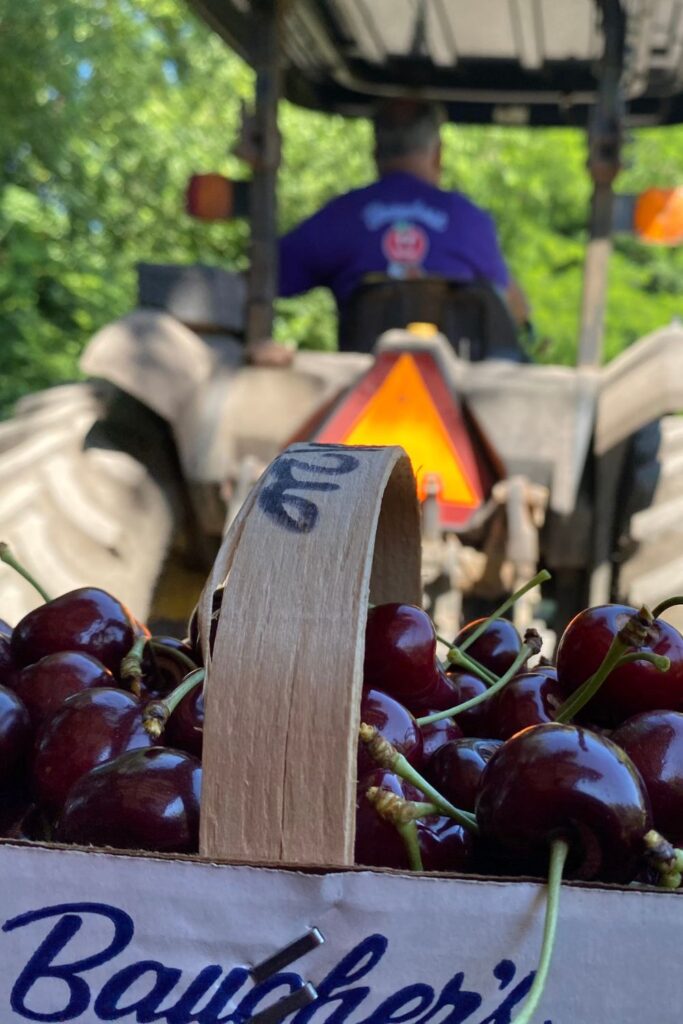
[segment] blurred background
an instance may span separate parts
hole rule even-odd
[[[135,306],[135,262],[201,262],[240,270],[246,263],[247,229],[245,222],[207,224],[191,220],[184,211],[184,188],[191,173],[210,171],[246,178],[248,170],[229,152],[237,137],[240,104],[253,96],[253,73],[178,0],[22,0],[0,0],[0,417],[7,417],[18,396],[56,382],[78,379],[77,358],[94,330]],[[461,189],[495,216],[506,258],[531,300],[538,338],[536,358],[544,362],[574,363],[590,182],[585,170],[585,136],[581,131],[446,127],[444,187]],[[283,158],[279,192],[281,229],[287,229],[334,195],[373,179],[369,124],[311,113],[282,103]],[[610,275],[605,354],[608,360],[640,336],[683,314],[683,252],[677,248],[649,248],[631,237],[617,237]],[[683,176],[683,127],[640,131],[625,144],[626,165],[617,181],[617,192],[636,192],[649,186],[678,184]],[[332,348],[336,342],[332,299],[320,290],[302,298],[278,302],[276,335],[308,348]]]

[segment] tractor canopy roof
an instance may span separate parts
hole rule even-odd
[[[671,124],[683,121],[683,0],[279,0],[285,96],[297,104],[347,116],[368,115],[379,97],[413,94],[443,100],[451,119],[458,122],[545,125],[585,125],[596,101],[597,81],[607,53],[618,51],[618,72],[629,125]],[[270,0],[190,0],[191,6],[245,59],[254,65],[260,22]]]

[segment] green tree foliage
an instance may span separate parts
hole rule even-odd
[[[91,333],[135,304],[135,262],[203,262],[241,269],[247,262],[247,229],[244,223],[206,225],[192,221],[184,212],[184,187],[191,172],[213,170],[237,177],[246,171],[229,152],[237,133],[240,103],[253,95],[253,74],[178,0],[0,0],[0,339],[3,355],[0,408],[5,413],[19,394],[77,375],[78,355]],[[445,185],[465,191],[494,214],[510,265],[531,298],[543,359],[571,363],[575,357],[589,188],[583,135],[574,131],[447,127],[445,134]],[[282,106],[283,162],[279,191],[281,224],[284,231],[339,192],[370,181],[373,174],[369,124]],[[630,238],[618,239],[610,278],[606,354],[610,358],[637,337],[683,312],[681,250],[648,249]],[[680,181],[683,136],[680,128],[641,132],[628,146],[629,164],[618,185],[626,190]],[[320,291],[278,304],[276,335],[309,347],[332,347],[336,332],[330,295]]]

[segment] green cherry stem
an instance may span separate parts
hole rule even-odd
[[[131,692],[135,695],[139,697],[141,693],[142,667],[142,660],[146,644],[148,643],[149,637],[142,635],[137,637],[130,649],[121,661],[120,671],[121,679],[129,684]]]
[[[162,734],[168,719],[177,706],[188,693],[203,682],[205,675],[205,668],[196,668],[188,674],[178,686],[164,699],[151,701],[146,704],[143,711],[143,725],[147,733],[155,740],[159,739]]]
[[[563,871],[569,848],[566,840],[556,839],[551,844],[547,889],[547,901],[541,951],[538,967],[533,982],[520,1012],[511,1020],[511,1024],[530,1024],[544,991],[552,956],[555,941],[559,904],[559,897]]]
[[[361,741],[366,744],[369,752],[379,766],[386,768],[413,785],[428,797],[439,810],[441,814],[451,817],[475,835],[479,830],[474,814],[455,807],[434,788],[408,761],[392,744],[381,736],[376,728],[365,723],[361,723],[359,733]]]
[[[484,692],[473,697],[468,700],[443,711],[436,712],[430,715],[415,719],[419,726],[427,725],[445,718],[452,717],[484,702],[497,694],[510,680],[531,655],[538,653],[539,647],[538,642],[528,643],[527,639],[534,639],[528,635],[536,631],[529,630],[522,646],[515,660],[506,673]]]
[[[478,626],[458,647],[462,651],[466,651],[485,631],[492,622],[502,617],[509,608],[530,590],[551,579],[551,574],[546,570],[541,570],[530,580],[508,598],[485,619]]]
[[[0,560],[12,568],[28,582],[39,594],[46,603],[53,599],[21,563],[14,556],[9,546],[6,542],[0,542]]]
[[[465,653],[458,647],[454,646],[450,646],[446,656],[449,663],[480,678],[488,686],[492,686],[497,682],[499,677],[470,656]]]
[[[645,661],[654,665],[657,670],[663,672],[668,670],[670,666],[670,660],[662,655],[657,655],[649,651],[628,651],[622,654],[623,646],[616,636],[598,670],[581,685],[559,708],[554,720],[559,723],[566,724],[570,723],[573,719],[596,694],[609,674],[621,665],[636,661]]]
[[[163,654],[187,669],[188,673],[194,671],[198,666],[191,658],[178,649],[169,646],[160,641],[153,638],[148,638],[147,644],[153,653],[158,653]]]
[[[404,843],[408,857],[411,870],[418,871],[424,870],[419,843],[417,827],[415,821],[395,825]]]
[[[683,605],[683,595],[675,595],[663,601],[652,609],[653,618],[658,618],[667,610],[672,607]]]

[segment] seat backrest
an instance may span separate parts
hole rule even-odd
[[[483,282],[465,284],[434,277],[400,280],[374,275],[365,279],[339,313],[339,350],[344,351],[371,351],[380,334],[392,328],[403,328],[412,322],[432,322],[449,340],[458,354],[475,361],[496,358],[527,363],[528,357],[520,341],[516,327],[504,301],[491,286]]]

